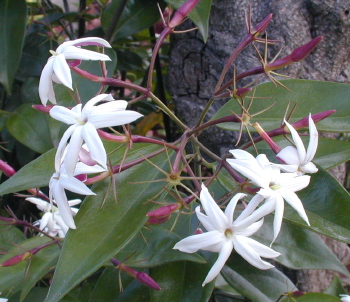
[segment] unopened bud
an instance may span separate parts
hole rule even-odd
[[[170,28],[174,28],[180,24],[184,19],[194,8],[198,3],[201,0],[189,0],[180,7],[175,13],[172,19],[170,20],[169,25]]]
[[[166,217],[170,215],[175,211],[181,208],[183,204],[179,203],[175,203],[169,205],[163,206],[155,210],[151,211],[146,214],[147,217],[156,218],[161,218]]]
[[[281,149],[271,138],[265,131],[258,123],[255,123],[251,126],[253,126],[264,140],[270,147],[275,154],[279,153],[281,150]]]
[[[252,89],[248,87],[241,87],[243,88],[239,88],[234,91],[233,96],[234,97],[244,98]]]
[[[156,218],[152,218],[154,217],[149,218],[146,222],[146,224],[151,225],[157,225],[162,224],[168,220],[169,220],[170,216],[164,216],[166,217]]]
[[[32,105],[32,109],[33,108],[44,113],[45,113],[49,114],[50,110],[55,106],[53,105]]]
[[[295,292],[291,292],[290,295],[291,297],[296,298],[300,297],[306,294],[306,292],[298,291],[293,291]]]
[[[312,120],[316,123],[326,118],[335,112],[337,111],[335,110],[330,110],[311,115]],[[294,123],[291,123],[291,124],[295,130],[305,128],[309,126],[309,117],[307,116],[302,119]],[[289,132],[289,131],[290,130],[286,131]]]
[[[203,230],[201,228],[197,228],[195,232],[196,235],[204,233],[203,232]]]
[[[273,14],[269,14],[268,16],[257,25],[252,33],[255,37],[259,36],[260,35],[265,31],[269,24],[272,18]]]
[[[14,218],[12,218],[0,217],[0,221],[6,222],[6,224],[16,224],[17,220]]]
[[[141,283],[153,289],[157,290],[161,290],[161,287],[147,274],[143,272],[138,272],[136,275],[136,280],[137,280]]]
[[[306,44],[296,49],[289,55],[285,57],[268,64],[265,67],[265,71],[269,71],[284,67],[304,59],[313,51],[323,38],[322,36],[318,36]]]
[[[18,255],[17,255],[3,262],[0,266],[2,267],[13,266],[25,260],[29,259],[32,255],[33,254],[29,251],[26,252],[22,254]]]
[[[0,161],[0,169],[5,175],[9,177],[13,176],[16,172],[12,167],[5,162],[1,160]]]

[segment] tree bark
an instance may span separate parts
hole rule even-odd
[[[213,0],[213,5],[211,13],[208,42],[204,43],[198,33],[193,32],[173,36],[171,47],[168,84],[170,93],[175,105],[177,115],[183,119],[190,127],[196,123],[205,105],[208,101],[213,91],[225,62],[239,42],[246,35],[245,12],[251,4],[253,26],[257,24],[269,14],[273,12],[273,18],[267,30],[268,38],[283,41],[283,48],[279,57],[287,55],[296,48],[306,43],[316,36],[322,35],[324,38],[320,45],[303,61],[284,68],[280,72],[293,78],[350,83],[350,2],[346,0],[269,0],[251,1]],[[213,151],[220,155],[226,154],[228,149],[233,148],[238,133],[220,130],[216,127],[212,127],[201,135],[202,142]],[[319,291],[327,287],[334,273],[304,271],[299,275],[298,284],[300,289],[306,291]],[[242,52],[234,63],[238,73],[259,65],[254,47],[250,46]],[[350,262],[349,249],[346,244],[327,239],[327,243],[342,261]],[[216,100],[210,110],[207,119],[211,117],[227,100]],[[269,61],[273,58],[280,49],[280,43],[269,48]],[[344,180],[344,166],[337,170],[336,176],[340,181]],[[183,26],[194,26],[187,22]]]

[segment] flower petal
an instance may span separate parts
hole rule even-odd
[[[81,114],[76,112],[81,108],[81,104],[79,104],[73,108],[76,108],[73,110],[71,110],[62,106],[55,106],[51,109],[49,113],[52,118],[53,116],[53,118],[69,125],[76,124],[78,119],[79,121],[81,118]]]
[[[281,254],[266,246],[262,244],[257,241],[250,238],[245,238],[246,243],[256,251],[261,257],[268,258],[274,258],[280,256]]]
[[[65,168],[66,172],[68,176],[73,176],[74,171],[77,164],[81,147],[83,143],[83,138],[82,133],[85,126],[77,125],[71,135],[70,141],[67,147],[67,152],[64,158],[63,164]]]
[[[318,134],[317,129],[313,120],[310,113],[309,118],[309,137],[310,135],[309,143],[306,154],[304,164],[305,164],[311,161],[314,157],[316,153],[318,145]],[[312,173],[314,172],[309,172]]]
[[[108,55],[103,54],[98,52],[80,48],[81,47],[71,46],[65,46],[62,52],[62,54],[65,58],[66,59],[89,60],[112,61],[111,60]]]
[[[47,62],[43,69],[40,77],[39,88],[38,88],[40,100],[41,100],[42,104],[46,106],[47,102],[49,99],[51,103],[56,104],[56,101],[53,89],[52,79],[53,69],[54,58],[50,57]]]
[[[297,149],[299,157],[299,161],[300,163],[304,161],[306,156],[306,151],[303,143],[297,131],[285,120],[286,121],[284,121],[288,128],[292,136],[292,137]]]
[[[225,264],[231,253],[233,249],[233,245],[232,241],[226,241],[222,246],[222,248],[216,261],[208,273],[208,274],[202,285],[203,286],[210,282],[218,275]]]
[[[63,85],[64,85],[72,90],[73,90],[72,85],[72,79],[70,69],[63,54],[59,54],[59,55],[54,56],[53,69],[55,75]]]
[[[89,122],[90,122],[94,125],[96,129],[107,127],[117,126],[127,124],[132,122],[138,119],[143,116],[143,115],[135,111],[129,110],[125,110],[127,111],[107,112],[103,112],[105,113],[100,112],[97,114],[93,111],[89,116]]]
[[[284,148],[276,155],[276,158],[282,161],[286,164],[299,166],[300,165],[300,161],[298,152],[296,148],[292,146],[288,146]]]
[[[225,210],[225,214],[228,219],[229,226],[233,224],[233,219],[234,211],[238,201],[246,196],[246,194],[240,193],[239,193],[233,197],[227,206]]]

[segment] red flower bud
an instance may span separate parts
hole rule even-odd
[[[175,211],[181,208],[182,206],[183,205],[179,203],[175,203],[169,205],[163,206],[155,210],[151,211],[146,214],[147,217],[156,218],[160,218],[167,217],[173,213]]]
[[[141,283],[153,289],[157,290],[161,290],[161,287],[147,274],[143,272],[138,272],[136,275],[136,280],[137,280]]]
[[[169,26],[170,28],[174,28],[181,23],[184,19],[194,8],[198,3],[201,0],[189,0],[180,7],[176,12],[171,20],[170,19]]]
[[[171,216],[164,216],[166,217],[156,218],[152,218],[154,217],[149,218],[146,222],[146,224],[151,225],[158,225],[163,223],[167,221],[170,217]]]
[[[18,255],[17,255],[3,262],[0,266],[2,267],[13,266],[25,260],[29,259],[32,255],[33,254],[29,251],[26,252],[22,254]]]
[[[5,161],[0,160],[0,169],[5,175],[9,177],[13,176],[16,172],[11,166],[4,162]]]
[[[265,131],[258,123],[255,123],[251,126],[253,126],[264,140],[270,147],[272,151],[276,154],[280,152],[281,150],[281,149],[271,138]]]
[[[33,108],[44,113],[47,113],[47,115],[50,111],[54,106],[55,105],[32,105],[32,109]]]
[[[268,16],[257,25],[252,33],[255,37],[259,36],[261,34],[265,31],[269,24],[272,18],[273,14],[269,14]]]
[[[329,110],[323,112],[311,115],[312,119],[313,119],[314,123],[316,123],[324,119],[337,111],[335,110]],[[309,118],[308,116],[296,122],[291,124],[293,127],[293,128],[297,130],[298,129],[304,128],[309,126]]]

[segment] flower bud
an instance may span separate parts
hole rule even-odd
[[[297,298],[302,296],[306,294],[306,292],[299,291],[295,291],[290,293],[290,297]]]
[[[314,123],[316,123],[326,118],[335,112],[337,111],[335,110],[330,110],[311,115],[312,120],[313,118]],[[309,117],[307,116],[302,119],[294,123],[291,123],[294,129],[301,129],[309,126]],[[289,132],[289,131],[290,130],[286,131]]]
[[[9,177],[13,176],[16,172],[11,166],[4,162],[5,161],[0,160],[0,169],[5,175]]]
[[[136,276],[136,280],[137,280],[141,283],[153,289],[157,290],[161,290],[161,287],[147,274],[143,272],[137,272]]]
[[[171,20],[170,19],[169,26],[170,28],[174,28],[181,23],[184,19],[194,8],[198,3],[201,0],[189,0],[180,7],[176,12]]]
[[[265,31],[269,24],[272,18],[273,14],[269,14],[268,16],[257,25],[252,33],[255,37],[259,36],[260,35]]]
[[[239,88],[234,91],[233,96],[234,97],[244,98],[252,89],[248,87],[241,87],[243,88]]]
[[[161,218],[170,216],[173,212],[181,208],[183,204],[179,203],[175,203],[169,205],[163,206],[155,210],[151,211],[146,214],[147,217],[156,218]]]
[[[0,266],[1,267],[13,266],[25,260],[29,259],[32,255],[33,254],[29,251],[26,252],[22,254],[18,255],[17,255],[3,262]]]
[[[267,144],[269,145],[273,152],[277,154],[278,153],[282,150],[281,149],[271,138],[265,131],[258,123],[254,123],[252,126],[254,127]]]
[[[306,58],[315,48],[320,42],[323,38],[322,36],[318,36],[306,44],[296,49],[289,55],[266,65],[265,70],[265,71],[269,71],[284,67],[296,62],[298,62]]]
[[[32,105],[32,109],[33,108],[44,113],[47,113],[47,115],[50,111],[54,106],[55,105]]]
[[[162,224],[168,220],[169,220],[170,216],[171,215],[159,218],[156,218],[152,217],[147,220],[146,223],[146,224],[151,225],[157,225]]]

